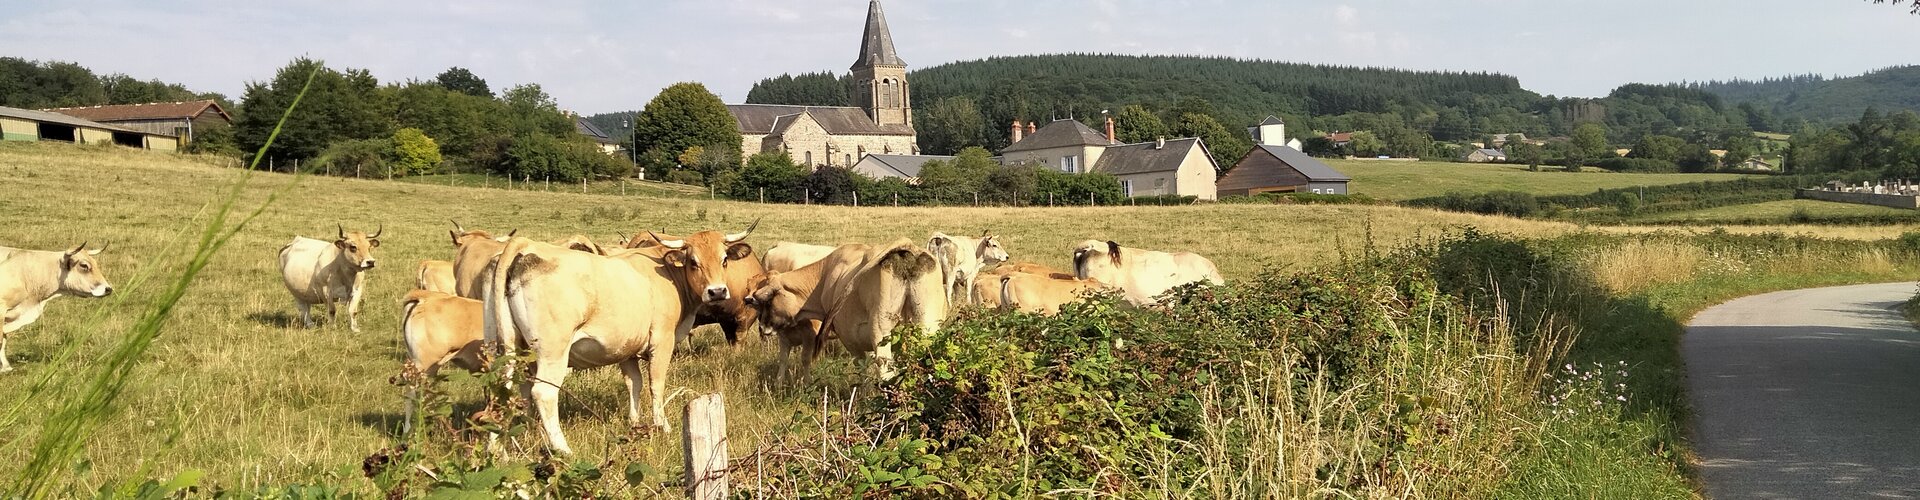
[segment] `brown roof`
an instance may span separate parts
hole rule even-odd
[[[1350,142],[1352,133],[1350,132],[1342,132],[1340,133],[1333,133],[1326,136],[1329,139],[1334,142],[1339,143]]]
[[[899,124],[880,125],[874,122],[864,109],[855,107],[836,107],[748,104],[729,104],[728,108],[736,120],[739,131],[744,134],[762,134],[777,135],[784,132],[800,114],[808,114],[830,134],[837,135],[915,135],[911,125]]]
[[[1037,130],[1032,134],[1002,150],[1002,153],[1047,149],[1063,147],[1095,145],[1109,145],[1110,143],[1103,134],[1075,120],[1057,120]]]
[[[197,117],[211,107],[216,114],[231,123],[232,119],[214,100],[197,100],[193,101],[116,105],[46,109],[49,111],[94,121],[105,122],[185,118]]]
[[[1156,148],[1159,142],[1119,145],[1108,147],[1092,170],[1096,172],[1118,175],[1171,171],[1176,171],[1183,165],[1191,150],[1204,147],[1199,138],[1166,139],[1164,147]],[[1202,154],[1207,158],[1211,161],[1211,156]]]

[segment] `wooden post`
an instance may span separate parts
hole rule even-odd
[[[298,173],[299,169],[298,166],[299,162],[298,158],[294,159],[294,164],[292,170],[288,173]]]
[[[759,191],[759,200],[762,204],[766,203],[765,198],[765,192],[764,187],[760,187],[758,191]]]
[[[624,178],[620,178],[621,196],[625,197],[627,193],[626,189],[628,181]]]
[[[859,204],[859,197],[857,191],[852,192],[853,198],[853,206],[858,208]]]
[[[275,171],[274,162],[274,158],[270,157],[269,160],[269,171]]]
[[[1054,205],[1054,193],[1050,192],[1048,194],[1048,206],[1050,207]]]
[[[727,449],[726,419],[723,394],[716,393],[702,396],[690,401],[684,412],[683,427],[683,454],[686,473],[686,487],[688,498],[699,500],[717,500],[729,497],[729,482],[728,473],[729,457]]]
[[[552,191],[551,176],[552,175],[548,174],[544,178],[544,180],[546,191],[550,192]]]
[[[893,206],[898,208],[899,204],[899,200],[898,191],[893,194]]]
[[[973,206],[977,207],[979,206],[978,193],[974,191],[973,196]]]
[[[584,194],[588,192],[588,185],[587,178],[584,174],[581,180],[581,192]]]
[[[806,188],[803,188],[803,205],[810,205],[810,187]]]
[[[483,188],[490,188],[490,172],[483,172]]]
[[[1095,195],[1093,192],[1089,192],[1089,206],[1095,206]]]

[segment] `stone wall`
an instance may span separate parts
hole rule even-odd
[[[1800,198],[1836,202],[1873,205],[1910,209],[1920,209],[1920,196],[1894,195],[1801,189],[1797,191],[1796,197]]]

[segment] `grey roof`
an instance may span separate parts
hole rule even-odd
[[[955,156],[869,154],[854,165],[855,170],[875,177],[885,176],[917,178],[923,166],[927,163],[933,161],[951,161]]]
[[[855,107],[837,107],[749,104],[730,104],[726,106],[736,120],[739,131],[744,134],[760,134],[777,135],[783,133],[800,114],[809,115],[831,135],[915,135],[911,125],[903,124],[876,125],[864,109]]]
[[[871,0],[868,16],[858,57],[851,69],[878,66],[887,66],[902,67],[906,64],[898,57],[879,0]]]
[[[1482,148],[1477,151],[1489,156],[1499,156],[1503,157],[1506,155],[1501,150],[1489,148]]]
[[[1335,170],[1323,162],[1293,148],[1285,146],[1259,145],[1258,146],[1307,177],[1314,182],[1351,181],[1350,177]]]
[[[1269,115],[1256,126],[1275,125],[1284,125],[1284,123],[1281,119],[1274,115]]]
[[[575,116],[575,121],[576,131],[581,134],[589,137],[600,143],[613,144],[618,142],[611,138],[609,134],[596,125],[589,121],[585,117]]]
[[[1107,148],[1091,171],[1115,175],[1122,175],[1171,171],[1176,171],[1183,165],[1191,150],[1204,147],[1198,138],[1167,139],[1164,148],[1156,148],[1158,142],[1118,145]],[[1211,156],[1202,154],[1211,163]],[[1217,164],[1213,170],[1218,171]]]
[[[58,113],[0,106],[0,117],[6,117],[80,127],[103,129],[112,131],[138,133],[145,135],[168,137],[175,137],[174,135],[140,131],[118,126],[92,121]]]
[[[1105,135],[1075,120],[1056,120],[1048,125],[1040,128],[1030,135],[1002,150],[1002,153],[1088,145],[1109,145]]]

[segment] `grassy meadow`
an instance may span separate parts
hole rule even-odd
[[[1530,172],[1525,165],[1462,163],[1426,161],[1413,162],[1325,159],[1335,169],[1352,177],[1350,192],[1382,199],[1399,201],[1445,195],[1450,192],[1478,193],[1499,190],[1517,191],[1540,195],[1585,194],[1601,189],[1674,184],[1742,178],[1741,174],[1616,173],[1590,167],[1578,173],[1567,173],[1556,167],[1544,167],[1542,172]]]
[[[70,485],[89,492],[112,480],[205,470],[208,484],[236,490],[300,483],[334,483],[372,490],[360,473],[361,461],[399,438],[401,391],[388,381],[399,372],[402,357],[397,300],[411,287],[413,266],[421,259],[450,259],[449,222],[543,239],[581,233],[602,241],[648,228],[683,233],[703,229],[738,230],[757,218],[762,224],[749,241],[762,250],[781,240],[826,244],[924,238],[933,231],[1000,234],[1013,258],[1065,268],[1070,243],[1090,238],[1113,239],[1133,247],[1200,252],[1213,260],[1230,282],[1259,279],[1269,270],[1321,270],[1355,258],[1367,250],[1424,241],[1463,227],[1528,239],[1577,235],[1587,230],[1570,224],[1379,206],[1223,205],[1128,208],[868,208],[766,205],[677,197],[618,196],[618,184],[550,192],[451,187],[431,180],[395,182],[261,174],[243,198],[242,207],[263,203],[274,190],[296,183],[218,255],[188,295],[83,453],[90,466],[73,474]],[[179,243],[238,172],[186,157],[60,144],[0,143],[0,245],[39,249],[69,247],[82,241],[111,242],[102,263],[120,291],[111,299],[57,299],[38,322],[10,337],[8,353],[19,371],[0,376],[0,399],[21,405],[21,423],[0,432],[0,476],[17,475],[51,401],[21,401],[29,380],[45,372],[69,369],[48,359],[68,343],[79,344],[83,361],[116,342],[155,290],[127,283],[136,274],[176,272],[180,262],[162,251]],[[826,358],[815,386],[794,390],[770,386],[772,348],[755,344],[736,351],[720,345],[717,332],[703,331],[677,355],[669,382],[672,414],[693,394],[726,393],[733,455],[739,457],[826,407],[842,406],[856,367],[843,358]],[[384,225],[378,268],[371,271],[358,334],[339,324],[303,330],[278,276],[275,252],[293,236],[330,237],[337,223],[365,232]],[[568,379],[562,401],[563,427],[582,458],[674,469],[680,461],[680,436],[633,432],[624,420],[625,390],[617,369],[577,372]],[[1412,176],[1444,167],[1516,184],[1547,179],[1551,190],[1591,191],[1594,178],[1626,185],[1649,182],[1631,175],[1504,172],[1505,166],[1380,163],[1335,165],[1361,179],[1401,185],[1391,198],[1426,196]],[[1678,283],[1634,281],[1648,265],[1678,273],[1697,263],[1730,259],[1712,249],[1680,252],[1693,260],[1673,261],[1671,247],[1641,246],[1625,257],[1593,263],[1614,278],[1605,287],[1622,294],[1668,289]],[[1743,226],[1736,233],[1788,233],[1840,239],[1876,240],[1898,236],[1904,227]],[[455,385],[449,390],[463,412],[478,403],[478,387]],[[1896,274],[1886,257],[1866,257],[1886,266],[1844,279],[1859,280]],[[1686,235],[1671,228],[1609,227],[1606,232]],[[93,331],[80,328],[98,307],[107,320]],[[1347,444],[1288,441],[1330,453]],[[1558,467],[1558,457],[1541,453],[1537,472]],[[1704,177],[1665,174],[1651,177],[1686,182]],[[1654,465],[1670,487],[1680,475]]]
[[[1681,223],[1697,225],[1714,224],[1734,224],[1757,220],[1788,221],[1798,218],[1813,220],[1841,218],[1920,218],[1920,211],[1869,205],[1842,203],[1804,199],[1796,199],[1685,211],[1662,213],[1636,218],[1635,222],[1664,224]]]

